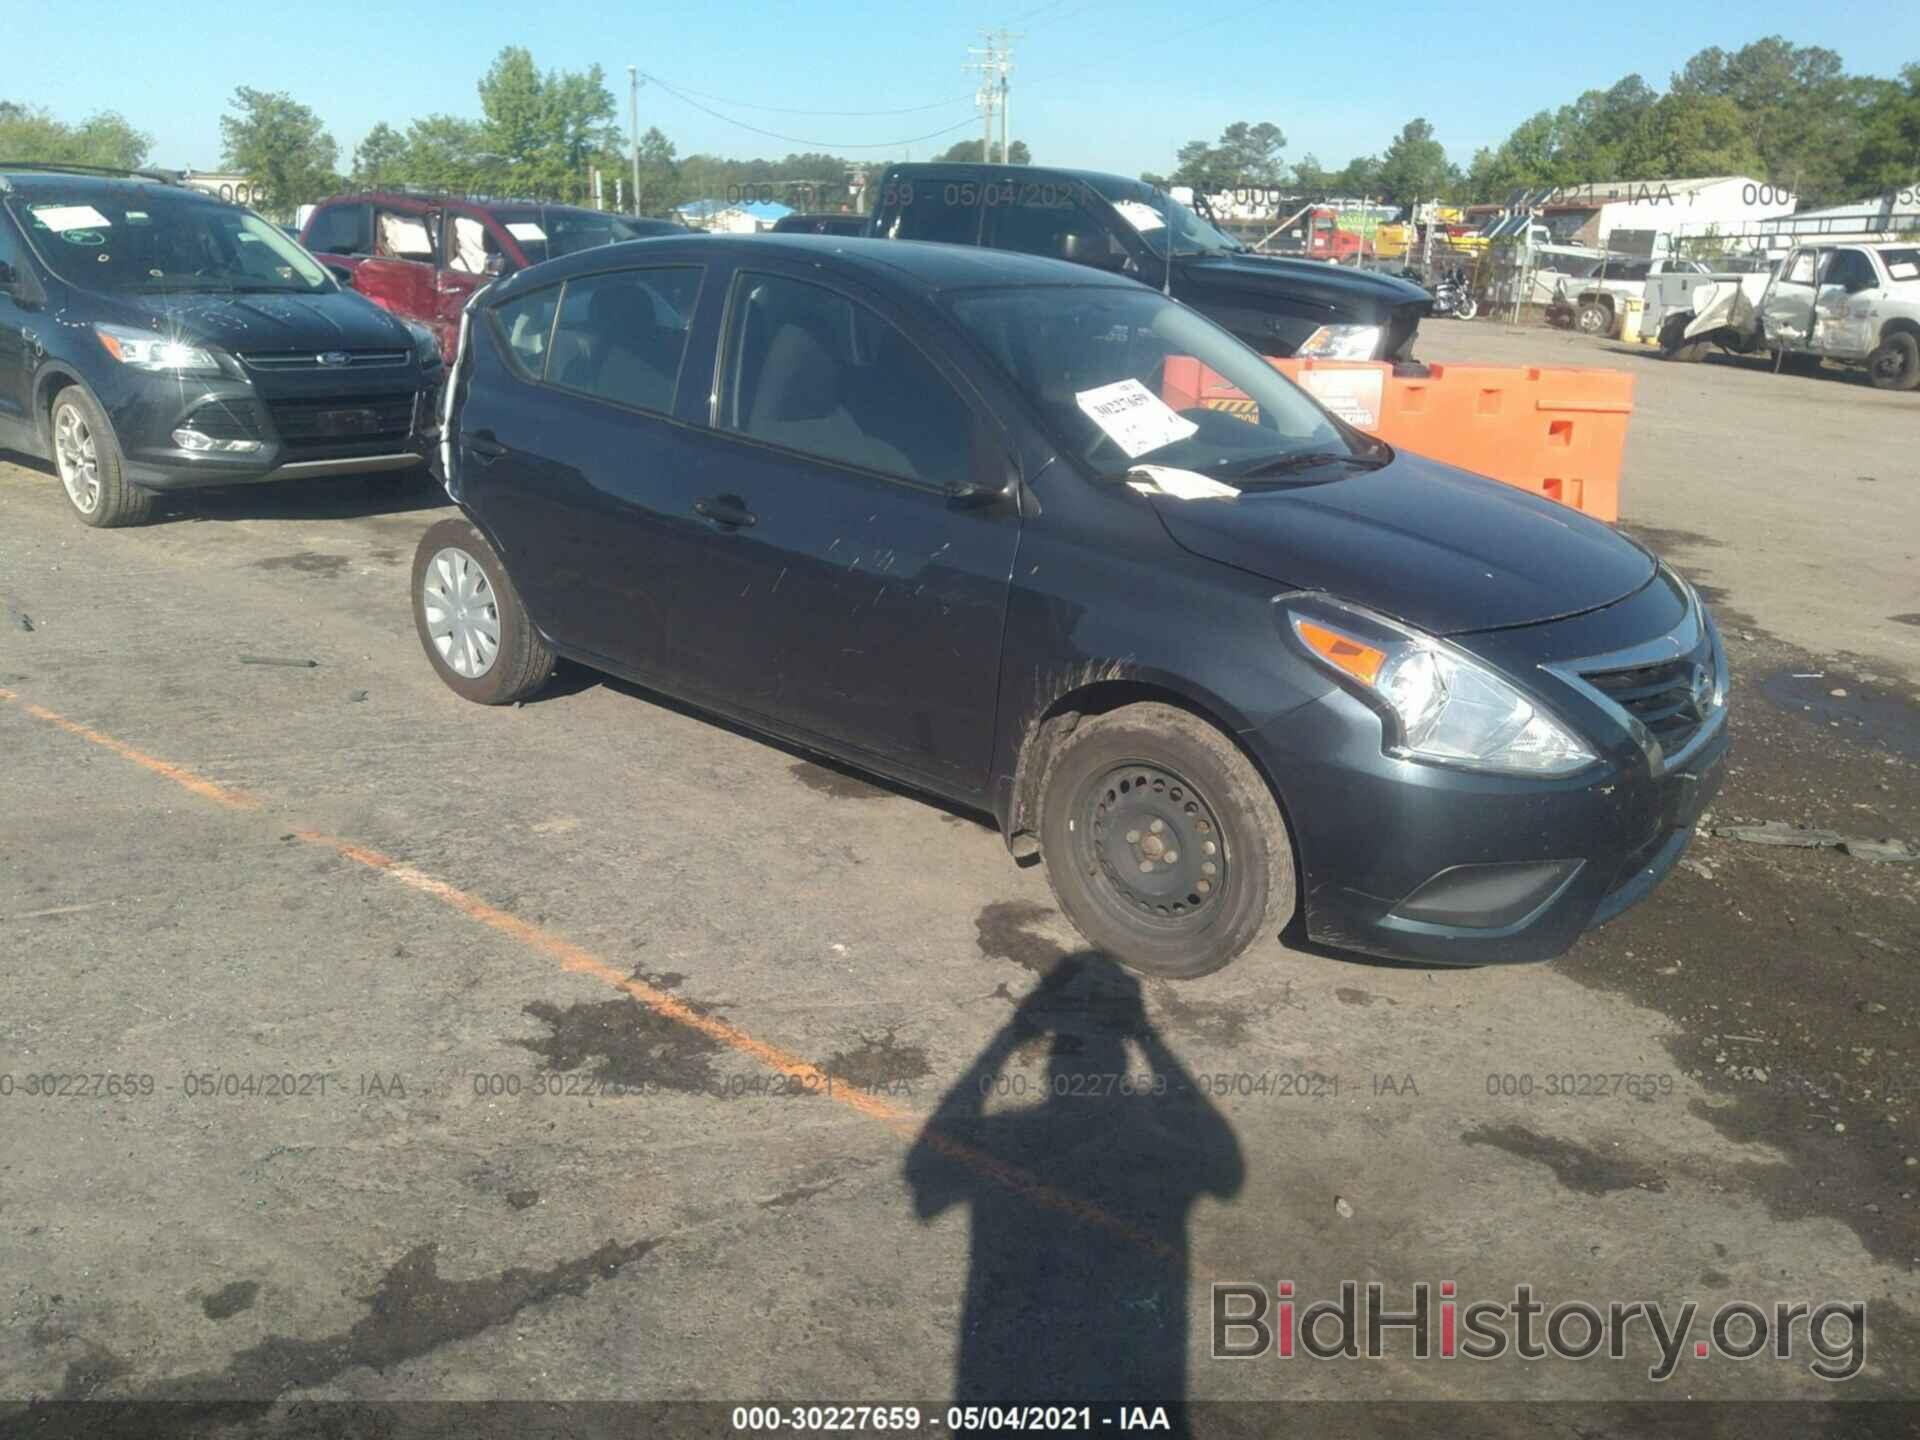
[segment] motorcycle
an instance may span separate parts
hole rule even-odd
[[[1443,276],[1433,288],[1434,302],[1432,313],[1435,317],[1471,320],[1478,315],[1478,304],[1467,279],[1459,270]]]

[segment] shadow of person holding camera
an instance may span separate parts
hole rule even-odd
[[[905,1162],[905,1175],[923,1223],[959,1202],[971,1205],[970,1266],[958,1341],[954,1404],[1071,1406],[1104,1402],[1174,1409],[1186,1400],[1189,1306],[1186,1218],[1200,1195],[1234,1196],[1244,1183],[1244,1161],[1230,1125],[1150,1025],[1137,979],[1100,955],[1082,954],[1061,961],[1024,1000],[931,1117]],[[1043,1077],[1021,1059],[1044,1045],[1048,1056]]]

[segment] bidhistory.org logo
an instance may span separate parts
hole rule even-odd
[[[1280,1281],[1271,1294],[1257,1283],[1217,1282],[1212,1287],[1211,1357],[1218,1360],[1380,1358],[1391,1349],[1424,1360],[1496,1360],[1510,1353],[1524,1360],[1650,1357],[1648,1377],[1658,1383],[1671,1377],[1690,1350],[1695,1360],[1780,1358],[1811,1352],[1808,1369],[1823,1380],[1851,1380],[1864,1367],[1865,1302],[1776,1301],[1770,1309],[1746,1300],[1726,1301],[1713,1310],[1703,1339],[1693,1335],[1700,1305],[1688,1300],[1670,1309],[1658,1302],[1565,1300],[1548,1307],[1527,1284],[1516,1285],[1511,1300],[1462,1300],[1453,1281],[1438,1284],[1415,1283],[1407,1307],[1389,1310],[1382,1283],[1366,1283],[1342,1281],[1338,1299],[1304,1300],[1291,1281]]]

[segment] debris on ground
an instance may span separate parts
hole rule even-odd
[[[1335,1208],[1340,1217],[1344,1219],[1352,1218],[1354,1211],[1350,1203],[1343,1197],[1336,1196]]]
[[[241,655],[238,662],[244,665],[257,665],[296,668],[317,668],[318,662],[311,659],[284,657]]]
[[[368,698],[369,691],[363,689],[349,692],[347,697],[349,701],[354,703],[365,702]]]
[[[1892,839],[1877,840],[1845,836],[1833,831],[1797,826],[1781,821],[1767,821],[1751,825],[1723,825],[1714,827],[1710,833],[1719,838],[1732,839],[1757,844],[1795,848],[1836,849],[1852,857],[1883,863],[1920,861],[1920,849],[1909,843]]]

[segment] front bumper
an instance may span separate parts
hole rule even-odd
[[[1718,705],[1679,754],[1668,760],[1625,725],[1606,735],[1598,706],[1581,712],[1576,697],[1557,698],[1556,710],[1579,717],[1582,732],[1602,730],[1602,762],[1564,781],[1494,775],[1424,763],[1383,753],[1381,721],[1370,707],[1342,688],[1244,737],[1281,792],[1294,831],[1306,935],[1318,944],[1393,958],[1454,965],[1540,961],[1564,953],[1584,933],[1647,897],[1684,854],[1695,824],[1722,784],[1729,745],[1725,704]],[[1724,657],[1709,627],[1706,644],[1720,664],[1724,694]],[[1517,654],[1530,642],[1524,636],[1502,642]]]
[[[101,397],[113,423],[128,480],[147,489],[166,491],[267,482],[318,476],[411,469],[423,465],[437,442],[438,372],[410,367],[382,378],[352,377],[330,384],[283,384],[269,390],[238,379],[129,374],[113,393]],[[193,450],[178,444],[174,432],[184,430],[257,447],[243,452]]]

